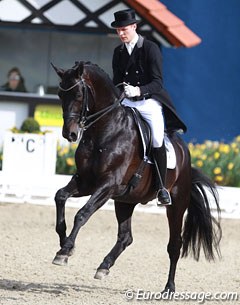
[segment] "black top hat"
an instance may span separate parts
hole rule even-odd
[[[114,13],[115,21],[114,20],[111,24],[111,26],[115,28],[127,26],[131,24],[138,23],[140,22],[140,20],[136,20],[135,15],[135,11],[132,9],[128,9],[124,10],[118,11]]]

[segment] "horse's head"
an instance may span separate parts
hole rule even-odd
[[[76,62],[74,67],[70,69],[66,70],[60,69],[56,67],[52,64],[54,69],[60,78],[60,81],[58,95],[62,103],[63,115],[64,123],[63,127],[62,132],[63,137],[67,139],[68,141],[73,142],[77,141],[79,137],[80,130],[79,126],[81,118],[84,116],[88,106],[86,103],[87,93],[87,85],[82,77],[84,66],[83,62]]]
[[[96,122],[101,114],[104,115],[110,111],[109,107],[117,105],[116,100],[119,101],[118,91],[109,77],[101,68],[89,62],[84,63],[82,62],[76,62],[73,68],[66,70],[57,68],[52,64],[53,68],[59,76],[61,80],[58,93],[59,97],[62,103],[64,123],[62,133],[64,138],[71,142],[75,142],[79,139],[86,127],[85,123],[94,117]]]

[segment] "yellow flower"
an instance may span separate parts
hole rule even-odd
[[[59,154],[58,152],[59,156],[63,156],[69,152],[69,147],[68,146],[64,146],[59,152]]]
[[[237,143],[233,142],[232,144],[231,142],[231,146],[233,149],[237,147]]]
[[[220,167],[216,167],[216,169],[215,167],[213,171],[215,175],[217,175],[221,173],[221,168]]]
[[[191,151],[192,158],[193,157],[198,157],[202,155],[202,151],[199,149],[195,149]]]
[[[214,153],[214,159],[219,159],[220,155],[220,153],[218,151]]]
[[[74,166],[75,165],[74,158],[70,158],[70,157],[66,159],[66,162],[68,166]]]
[[[202,160],[198,160],[196,163],[196,164],[198,167],[202,167],[203,165],[203,161]]]
[[[79,146],[78,145],[77,143],[72,143],[70,146],[72,150],[77,150],[75,149]]]
[[[215,181],[218,182],[224,181],[223,180],[223,176],[219,175],[215,177]]]
[[[224,153],[227,154],[228,154],[230,150],[230,146],[226,144],[222,144],[224,143],[220,144],[219,149],[219,151]]]
[[[190,142],[188,145],[189,150],[192,154],[192,152],[194,149],[194,144]]]
[[[237,136],[235,140],[240,143],[240,135],[238,136]]]
[[[228,165],[228,170],[232,170],[234,166],[234,163],[230,162]]]
[[[203,159],[201,160],[206,160],[207,159],[207,155],[205,154],[203,154],[201,158]]]

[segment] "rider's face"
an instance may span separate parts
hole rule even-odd
[[[137,27],[136,23],[124,27],[120,27],[116,29],[118,35],[122,42],[127,43],[131,42],[135,35],[136,31],[136,27]]]

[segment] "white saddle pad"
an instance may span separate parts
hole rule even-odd
[[[170,169],[174,169],[176,166],[176,156],[174,148],[171,142],[166,134],[164,136],[164,140],[166,149],[167,157],[167,168]]]

